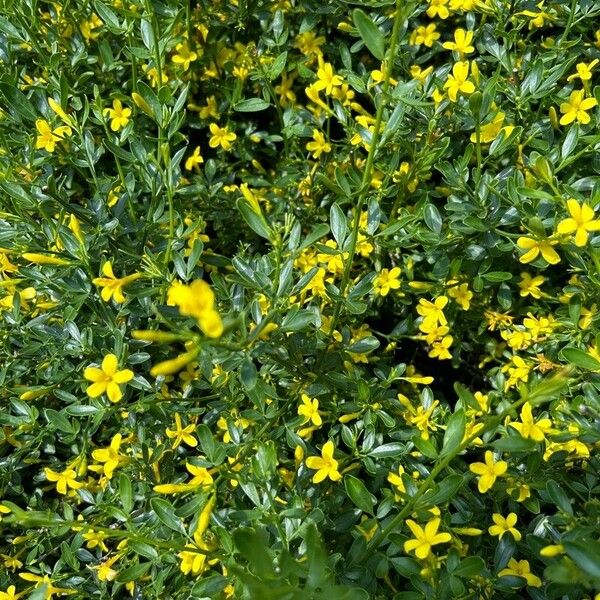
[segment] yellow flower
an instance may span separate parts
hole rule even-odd
[[[305,394],[302,394],[301,399],[301,403],[298,408],[297,411],[299,415],[304,417],[304,423],[310,422],[317,427],[322,426],[322,419],[318,411],[319,403],[317,399],[312,399]]]
[[[332,65],[329,63],[322,63],[318,69],[317,74],[317,80],[313,85],[314,89],[318,90],[324,90],[327,95],[332,94],[334,87],[342,86],[343,79],[334,73]]]
[[[114,99],[112,108],[106,108],[103,110],[103,114],[111,119],[110,127],[112,131],[116,132],[125,127],[129,122],[132,112],[131,108],[123,107],[122,102],[118,99]]]
[[[216,123],[212,123],[208,126],[212,135],[209,141],[209,146],[212,148],[216,148],[220,146],[223,150],[228,151],[232,148],[232,143],[237,138],[236,134],[228,130],[228,127],[221,128]]]
[[[403,481],[402,476],[405,472],[404,466],[400,465],[398,469],[397,473],[392,471],[388,474],[387,481],[394,486],[395,500],[398,501],[402,499],[402,494],[406,493],[405,485]]]
[[[511,125],[503,126],[505,116],[505,112],[499,111],[494,117],[491,122],[481,125],[479,139],[480,143],[485,144],[492,142],[500,133],[502,130],[507,138],[515,128]],[[473,132],[470,137],[470,141],[473,143],[477,143],[477,136],[476,132]]]
[[[80,26],[81,32],[83,36],[87,41],[94,40],[98,38],[100,34],[93,30],[97,29],[103,25],[102,20],[94,13],[92,13],[89,19],[82,22]]]
[[[542,582],[539,577],[536,576],[531,573],[529,563],[527,560],[522,560],[518,561],[512,557],[507,564],[509,565],[498,573],[499,577],[510,576],[515,576],[520,577],[526,580],[528,586],[535,587],[542,587]]]
[[[105,476],[109,479],[111,479],[116,468],[117,468],[123,463],[127,461],[127,456],[120,454],[120,449],[122,442],[122,437],[119,432],[112,437],[110,444],[107,448],[103,448],[97,449],[92,452],[92,456],[93,460],[99,463],[104,463],[102,469]]]
[[[88,531],[82,534],[83,539],[86,540],[86,546],[88,549],[92,549],[96,547],[105,552],[107,552],[108,548],[104,542],[104,540],[108,537],[106,533],[92,530],[93,531]]]
[[[64,125],[52,129],[49,123],[43,119],[37,119],[35,124],[38,134],[35,145],[36,149],[42,149],[42,148],[51,153],[55,150],[56,143],[63,140],[66,136],[70,136],[72,132],[71,127]]]
[[[74,489],[80,489],[84,484],[76,480],[77,475],[75,469],[68,468],[61,472],[56,472],[47,467],[44,469],[47,480],[52,482],[56,482],[56,490],[61,494],[66,495],[69,488]]]
[[[519,282],[520,294],[521,297],[526,297],[530,295],[536,299],[540,299],[543,295],[539,287],[545,282],[545,278],[542,275],[533,277],[528,272],[523,272],[521,275],[521,281]]]
[[[168,294],[168,304],[177,306],[181,314],[185,316],[191,316],[197,319],[199,326],[206,336],[213,338],[217,338],[221,336],[223,332],[223,324],[220,316],[214,307],[215,301],[214,293],[207,282],[200,280],[196,280],[189,285],[185,285],[181,283],[177,282],[171,285]]]
[[[490,535],[497,536],[501,539],[504,534],[510,533],[517,542],[521,540],[522,536],[520,532],[514,527],[517,521],[517,515],[512,512],[505,518],[500,513],[493,513],[492,518],[495,524],[489,527],[488,531]]]
[[[510,424],[510,426],[517,430],[523,438],[529,438],[536,442],[542,442],[545,438],[545,434],[552,432],[552,421],[547,418],[539,420],[535,423],[532,413],[532,407],[528,402],[523,405],[520,413],[521,423],[515,422]]]
[[[212,476],[208,470],[204,467],[199,467],[189,463],[186,463],[186,468],[193,477],[188,483],[168,484],[162,484],[154,486],[154,491],[158,493],[168,494],[183,493],[196,490],[199,488],[205,488],[210,489],[213,485],[214,481]]]
[[[7,588],[5,592],[0,592],[0,600],[17,600],[20,596],[22,594],[17,594],[16,592],[16,588],[13,584]]]
[[[445,42],[442,46],[446,49],[457,52],[462,56],[468,54],[473,53],[475,49],[471,44],[473,39],[473,31],[466,31],[461,28],[457,28],[454,33],[454,42]]]
[[[388,294],[390,290],[397,289],[400,287],[400,279],[401,269],[398,267],[393,267],[391,270],[386,268],[382,269],[377,275],[373,284],[375,293],[380,296],[384,297]]]
[[[325,139],[323,133],[316,129],[313,129],[313,141],[306,143],[306,149],[310,152],[312,152],[313,158],[318,159],[322,153],[327,153],[331,152],[331,146]]]
[[[419,46],[422,44],[430,48],[433,46],[434,42],[438,40],[442,35],[437,31],[435,22],[425,26],[419,26],[412,32],[409,40],[410,44]]]
[[[577,78],[581,79],[582,82],[589,81],[592,77],[592,69],[600,62],[599,59],[595,59],[588,64],[583,62],[576,65],[576,73],[571,75],[567,79],[567,81],[571,81]]]
[[[560,110],[563,115],[559,121],[560,125],[566,125],[571,123],[576,120],[582,124],[588,124],[592,118],[586,113],[597,105],[597,101],[594,97],[585,98],[584,100],[585,90],[584,89],[571,92],[569,100],[560,104]]]
[[[533,238],[523,236],[518,238],[517,242],[517,246],[522,249],[527,250],[524,254],[520,256],[519,261],[524,264],[532,262],[541,254],[544,259],[550,264],[554,265],[560,263],[560,257],[553,247],[558,243],[558,241],[549,239],[537,240]]]
[[[185,169],[189,171],[194,169],[198,170],[198,166],[204,162],[204,160],[200,153],[201,149],[198,145],[194,150],[192,155],[187,158],[185,164]]]
[[[575,233],[575,244],[579,247],[585,246],[588,240],[588,232],[600,230],[600,220],[596,219],[594,210],[586,203],[580,205],[574,198],[567,200],[567,207],[571,217],[560,221],[557,226],[557,234],[562,235]]]
[[[321,457],[315,456],[308,457],[306,460],[306,465],[309,469],[313,469],[317,470],[312,479],[313,483],[319,483],[328,477],[335,482],[341,480],[342,476],[338,470],[338,461],[333,458],[334,450],[334,445],[332,441],[328,441],[322,446]]]
[[[175,46],[176,54],[173,55],[172,60],[175,64],[178,64],[182,66],[184,71],[188,71],[190,64],[198,59],[198,53],[190,49],[187,43],[180,43]]]
[[[32,253],[24,252],[21,257],[30,262],[41,265],[69,266],[71,262],[56,256],[48,254]]]
[[[111,261],[106,261],[102,268],[103,277],[93,278],[92,283],[102,288],[101,297],[105,302],[109,302],[112,298],[117,303],[123,303],[125,299],[123,292],[123,287],[136,280],[141,277],[141,273],[137,272],[122,278],[117,278],[114,274]]]
[[[84,370],[84,378],[94,383],[87,388],[86,392],[91,398],[95,398],[106,392],[110,401],[114,403],[120,401],[123,395],[119,385],[129,382],[135,376],[130,369],[118,370],[118,358],[113,354],[109,354],[104,357],[101,368],[95,367],[89,367]]]
[[[449,350],[453,342],[453,337],[449,335],[445,335],[442,339],[434,341],[431,345],[431,349],[427,355],[432,358],[437,358],[440,360],[447,360],[453,358]]]
[[[440,296],[432,302],[420,298],[417,308],[417,313],[423,317],[423,321],[420,326],[420,330],[427,333],[438,325],[447,325],[447,320],[443,312],[443,308],[448,304],[448,297],[444,296]]]
[[[458,286],[454,286],[449,288],[447,292],[450,297],[455,300],[455,301],[463,310],[468,311],[470,308],[470,302],[473,297],[473,292],[469,290],[467,283],[463,283]]]
[[[423,560],[427,558],[431,553],[432,546],[451,541],[451,536],[448,532],[442,533],[438,533],[438,529],[441,522],[440,518],[436,517],[429,521],[423,528],[414,521],[409,518],[406,523],[415,538],[407,540],[404,544],[404,549],[407,553],[414,550],[416,557]]]
[[[97,566],[92,568],[97,569],[97,576],[100,581],[114,581],[118,573],[115,569],[112,569],[112,565],[120,558],[120,554],[116,554],[116,555],[104,561]]]
[[[469,61],[460,61],[453,64],[452,75],[448,75],[447,80],[444,85],[444,89],[448,89],[448,96],[451,101],[456,102],[459,91],[467,95],[475,92],[475,85],[470,81],[468,81],[469,69]]]
[[[193,423],[182,428],[182,422],[179,413],[175,413],[175,429],[166,428],[166,434],[168,438],[173,439],[173,449],[177,448],[182,443],[184,443],[191,447],[196,447],[198,443],[197,439],[192,435],[196,429],[196,425]]]
[[[426,12],[429,17],[432,18],[439,16],[441,20],[447,19],[450,13],[446,5],[448,4],[448,0],[429,0],[429,6]]]
[[[478,475],[479,475],[478,484],[478,489],[480,493],[485,493],[492,488],[495,483],[497,478],[505,474],[508,468],[508,464],[502,460],[495,462],[493,457],[493,453],[489,450],[485,452],[485,463],[476,462],[469,466],[470,471]]]

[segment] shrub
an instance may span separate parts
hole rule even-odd
[[[319,2],[312,0],[182,2],[151,0],[44,2],[2,0],[0,21],[1,365],[1,599],[70,597],[327,599],[588,598],[600,587],[599,415],[600,411],[600,215],[597,64],[600,59],[599,5],[589,2],[466,0]]]

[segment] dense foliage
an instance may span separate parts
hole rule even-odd
[[[600,5],[592,0],[374,0],[363,2],[303,0],[0,0],[0,554],[0,598],[268,599],[591,599],[600,589],[600,160],[600,86]]]

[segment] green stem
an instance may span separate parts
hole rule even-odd
[[[336,301],[334,312],[328,335],[331,340],[340,316],[345,293],[350,281],[350,275],[356,253],[360,224],[360,215],[365,203],[371,180],[374,166],[374,160],[380,139],[384,109],[390,84],[390,79],[397,47],[400,27],[402,21],[401,0],[396,0],[396,8],[391,36],[390,45],[385,55],[384,63],[385,67],[384,78],[380,100],[377,108],[373,134],[360,187],[357,194],[354,219],[347,259],[344,266],[344,270],[339,290],[339,297]]]

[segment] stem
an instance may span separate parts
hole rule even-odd
[[[342,279],[339,290],[339,297],[336,301],[333,317],[331,321],[328,337],[331,339],[340,316],[345,292],[348,286],[355,256],[360,226],[360,215],[366,199],[372,176],[374,161],[381,135],[381,127],[385,103],[390,84],[391,73],[394,62],[400,26],[402,21],[401,0],[396,0],[396,8],[391,36],[390,45],[385,55],[384,62],[384,78],[380,100],[377,110],[372,140],[368,153],[365,168],[357,196],[354,219],[347,259],[345,265]]]

